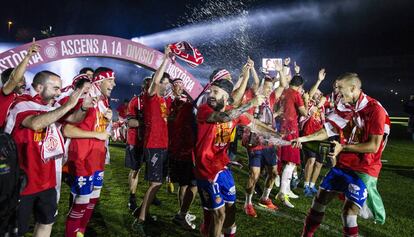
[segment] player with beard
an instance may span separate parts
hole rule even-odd
[[[143,97],[148,89],[152,79],[148,77],[143,80],[141,87],[141,94],[132,98],[128,105],[127,120],[127,124],[128,128],[127,133],[127,144],[125,154],[125,166],[130,169],[128,177],[129,188],[130,192],[128,204],[129,209],[133,211],[137,208],[136,197],[135,195],[137,190],[138,180],[143,160],[143,148],[144,130],[143,107]]]
[[[148,92],[144,96],[144,122],[145,126],[144,131],[144,144],[143,148],[144,152],[144,159],[146,163],[146,168],[145,179],[149,182],[149,186],[144,196],[141,206],[135,210],[133,214],[136,219],[133,224],[133,228],[141,235],[145,236],[144,225],[149,209],[149,207],[167,175],[168,171],[168,162],[167,158],[168,142],[168,129],[167,125],[168,113],[168,108],[165,96],[169,85],[169,75],[165,73],[169,60],[171,49],[166,45],[162,63],[153,76]]]
[[[68,150],[68,163],[69,173],[75,177],[74,181],[70,190],[74,196],[74,200],[69,212],[66,222],[66,236],[83,236],[94,209],[99,199],[101,190],[103,185],[104,167],[107,150],[106,141],[94,138],[72,138]],[[86,112],[86,117],[82,122],[72,124],[81,130],[102,133],[106,131],[112,119],[112,112],[109,106],[109,98],[115,85],[115,76],[113,70],[109,68],[99,67],[95,72],[92,82],[92,87],[90,93],[90,97],[97,97],[97,101],[93,107],[85,109],[80,108]]]
[[[65,115],[76,106],[80,97],[83,93],[83,89],[74,91],[66,104],[59,107],[55,100],[59,96],[62,82],[58,75],[49,71],[41,71],[35,75],[30,92],[17,98],[10,110],[5,130],[12,135],[16,143],[19,157],[19,166],[24,171],[27,176],[27,183],[21,193],[18,214],[18,235],[22,236],[29,231],[29,227],[31,216],[33,211],[36,223],[33,236],[45,237],[50,236],[53,224],[56,218],[57,210],[56,176],[55,159],[61,159],[64,154],[64,147],[62,134],[60,132],[60,123]],[[78,111],[64,119],[69,122],[79,122],[73,118],[83,111]]]
[[[198,189],[204,211],[204,219],[200,229],[203,236],[208,236],[219,237],[223,232],[225,237],[235,236],[236,231],[235,218],[235,208],[236,192],[233,178],[231,172],[227,169],[227,165],[230,161],[227,152],[232,131],[237,124],[246,125],[250,125],[250,119],[243,114],[252,107],[262,104],[264,101],[263,95],[259,95],[255,98],[237,108],[232,108],[230,104],[233,85],[229,80],[221,79],[213,82],[211,86],[207,104],[202,105],[198,108],[197,119],[196,117],[198,134],[196,146],[195,167],[194,171],[196,176]],[[273,135],[277,136],[277,134],[259,121],[255,121],[255,127],[256,131],[268,132]]]
[[[323,129],[313,134],[295,139],[293,144],[300,147],[300,143],[311,141],[321,141],[339,135],[341,142],[332,142],[334,147],[328,156],[332,162],[333,166],[325,177],[320,186],[318,193],[306,218],[302,236],[313,236],[323,219],[327,205],[340,193],[346,197],[342,212],[343,230],[344,236],[358,236],[357,214],[365,216],[366,207],[377,223],[385,223],[385,210],[380,196],[376,188],[378,176],[382,167],[381,156],[386,143],[390,127],[390,122],[387,113],[379,102],[363,93],[358,75],[354,73],[346,73],[338,77],[337,84],[341,99],[335,107],[334,112],[329,115]]]
[[[34,43],[33,43],[28,50],[28,52],[19,65],[15,68],[9,68],[1,73],[1,81],[3,86],[0,89],[0,111],[2,111],[0,114],[0,131],[3,130],[6,123],[7,112],[17,96],[21,95],[25,92],[26,84],[24,74],[29,63],[30,58],[40,50],[40,46]]]
[[[171,104],[170,113],[168,119],[169,138],[168,157],[169,161],[171,182],[179,184],[178,194],[178,198],[180,210],[178,214],[176,214],[173,220],[176,223],[187,229],[195,229],[195,225],[191,222],[195,220],[195,216],[188,213],[189,208],[192,203],[197,192],[197,188],[193,172],[193,167],[195,140],[196,139],[194,131],[195,119],[193,112],[193,102],[184,94],[183,87],[183,81],[180,79],[176,79],[172,81],[173,87],[173,100]]]

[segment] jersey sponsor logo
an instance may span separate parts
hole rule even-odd
[[[98,132],[102,132],[106,131],[106,130],[108,123],[108,122],[103,113],[99,112],[97,112],[97,121],[95,131]]]
[[[33,139],[36,142],[41,142],[46,136],[46,129],[39,129],[41,130],[37,130],[34,132]]]
[[[221,123],[216,126],[215,142],[215,146],[222,147],[226,146],[231,140],[231,137],[233,129],[233,122],[231,121],[226,123]]]
[[[160,104],[161,117],[167,122],[168,114],[168,110],[167,105],[164,99]]]

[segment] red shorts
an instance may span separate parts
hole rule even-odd
[[[280,157],[283,162],[291,162],[296,164],[300,164],[300,149],[296,148],[294,148],[291,146],[282,146],[280,149]],[[290,141],[294,139],[299,137],[299,135],[294,133],[292,134],[290,134],[284,137],[284,140]]]

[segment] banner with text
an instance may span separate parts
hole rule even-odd
[[[50,62],[68,58],[87,57],[106,57],[119,59],[129,61],[152,70],[156,70],[162,62],[163,54],[157,50],[148,47],[142,44],[129,40],[116,37],[97,35],[70,35],[66,36],[57,37],[36,41],[41,47],[40,52],[35,55],[30,59],[29,66],[30,67]],[[173,78],[181,78],[184,83],[185,90],[192,98],[196,98],[202,91],[202,86],[197,79],[179,64],[170,62],[165,71]],[[17,66],[22,60],[27,53],[27,49],[29,48],[31,43],[29,43],[0,53],[0,73],[8,68]]]

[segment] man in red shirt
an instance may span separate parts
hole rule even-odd
[[[27,94],[19,97],[13,105],[10,111],[5,131],[13,136],[16,143],[19,156],[19,162],[20,168],[27,174],[27,183],[21,193],[18,215],[18,235],[22,236],[28,231],[32,213],[34,211],[36,224],[33,236],[50,236],[57,211],[56,174],[54,159],[62,159],[64,151],[63,137],[60,132],[58,121],[67,113],[74,108],[83,92],[83,89],[77,90],[73,93],[66,104],[59,107],[55,102],[55,98],[59,97],[62,82],[59,76],[54,73],[47,71],[43,71],[36,74],[33,80],[31,91],[31,95]],[[70,116],[65,119],[72,122],[72,116]]]
[[[194,149],[195,147],[195,118],[193,112],[193,102],[183,93],[183,81],[180,79],[176,79],[172,81],[173,88],[173,98],[168,119],[168,130],[169,137],[168,156],[169,162],[171,183],[179,183],[178,196],[178,201],[180,209],[179,213],[175,215],[173,221],[178,224],[187,229],[195,229],[195,225],[191,222],[195,220],[195,216],[188,213],[189,208],[192,203],[197,192],[197,188],[193,172]]]
[[[284,140],[290,141],[298,137],[299,137],[298,111],[300,115],[306,115],[307,111],[306,107],[308,102],[307,100],[304,102],[299,91],[302,89],[304,83],[303,78],[299,75],[294,75],[289,84],[289,88],[285,89],[281,97],[281,107],[283,108],[283,112],[281,124],[281,133],[284,134]],[[277,198],[285,205],[290,208],[295,207],[290,202],[289,198],[299,198],[290,189],[291,178],[296,165],[300,164],[300,150],[297,148],[293,148],[289,146],[283,146],[280,150],[281,159],[285,164],[285,166],[282,173],[280,189]]]
[[[137,188],[139,174],[143,160],[143,145],[144,129],[143,106],[143,97],[147,90],[149,86],[152,79],[148,77],[143,80],[141,88],[141,94],[132,98],[129,103],[126,117],[127,119],[127,127],[128,125],[125,158],[125,167],[130,169],[128,179],[130,194],[128,205],[129,209],[133,211],[137,208],[136,199],[135,195]]]
[[[223,230],[225,237],[234,236],[236,231],[235,218],[235,208],[236,192],[232,175],[226,166],[230,162],[227,152],[232,131],[237,124],[245,125],[249,125],[250,121],[247,117],[242,115],[252,107],[264,102],[263,96],[259,96],[235,109],[230,109],[229,104],[230,96],[233,90],[233,85],[229,80],[221,79],[213,82],[211,87],[209,96],[206,104],[201,105],[198,109],[197,118],[197,129],[198,133],[196,146],[195,167],[194,171],[201,200],[204,211],[204,219],[201,229],[202,234],[206,236],[220,236]]]
[[[318,79],[313,87],[310,89],[309,94],[310,99],[308,105],[308,113],[306,116],[302,116],[300,120],[301,132],[302,136],[310,135],[322,129],[325,121],[325,109],[324,105],[326,101],[326,97],[323,96],[321,92],[318,88],[320,84],[325,78],[326,74],[324,69],[320,69]],[[315,195],[317,191],[315,184],[317,180],[321,170],[323,161],[323,157],[317,152],[312,151],[307,149],[303,149],[306,161],[304,172],[304,195],[307,197],[311,197]]]
[[[0,89],[0,111],[2,111],[0,114],[0,130],[1,132],[6,124],[6,118],[8,114],[8,110],[16,98],[18,96],[23,94],[25,90],[26,84],[24,74],[30,59],[34,54],[38,52],[40,48],[37,44],[33,43],[29,48],[27,53],[20,64],[15,68],[9,68],[1,73],[1,81],[3,86]]]
[[[169,75],[165,73],[166,68],[170,60],[169,59],[171,51],[169,47],[165,47],[164,56],[162,63],[154,75],[147,93],[144,96],[144,121],[145,125],[144,132],[144,159],[146,163],[146,170],[145,179],[149,181],[149,187],[144,196],[141,206],[134,212],[134,216],[137,218],[134,222],[133,226],[141,235],[145,235],[144,228],[144,222],[148,213],[149,207],[167,175],[168,169],[167,151],[168,147],[168,133],[167,120],[169,111],[165,97],[169,81]]]
[[[249,128],[245,128],[243,136],[243,144],[248,150],[250,172],[249,175],[249,179],[246,186],[246,199],[244,209],[246,214],[253,217],[258,217],[252,203],[252,198],[255,187],[260,175],[260,170],[263,165],[267,171],[267,176],[265,184],[265,189],[258,204],[271,210],[277,210],[277,206],[275,206],[269,198],[277,173],[277,158],[275,146],[267,142],[260,136],[251,132]],[[284,89],[286,79],[284,73],[281,73],[282,77],[280,85],[277,89],[273,91],[273,79],[265,76],[263,85],[256,92],[265,96],[265,102],[259,106],[251,108],[249,112],[253,114],[262,122],[272,128],[274,124],[274,117],[273,113],[275,106],[279,99]],[[246,92],[245,96],[246,102],[253,98],[254,91],[251,89]],[[277,68],[281,70],[282,66],[277,65]]]
[[[69,173],[75,177],[74,181],[70,190],[74,196],[74,200],[66,221],[66,236],[77,236],[77,234],[84,234],[88,223],[92,215],[95,206],[99,200],[101,189],[103,185],[104,167],[107,150],[106,141],[94,138],[84,139],[86,138],[72,138],[68,150],[68,163]],[[98,132],[102,133],[108,130],[109,125],[112,119],[112,112],[109,106],[109,98],[115,85],[115,75],[111,68],[101,67],[95,70],[90,96],[98,98],[95,106],[86,109],[80,108],[86,112],[86,116],[82,122],[72,124],[82,130]]]
[[[376,221],[381,223],[385,223],[385,211],[380,197],[376,188],[376,183],[381,167],[381,155],[386,143],[386,137],[389,133],[389,119],[385,110],[378,101],[364,94],[361,89],[361,81],[356,73],[345,73],[338,78],[338,88],[342,100],[335,107],[335,111],[327,117],[327,123],[324,124],[324,128],[313,134],[296,139],[294,144],[299,147],[302,142],[325,140],[329,137],[340,136],[340,142],[333,142],[334,148],[329,155],[334,166],[326,176],[320,186],[318,194],[314,200],[305,222],[302,236],[312,236],[322,221],[327,204],[340,193],[346,196],[342,214],[344,236],[358,236],[357,215],[361,213],[364,203],[370,209]]]

